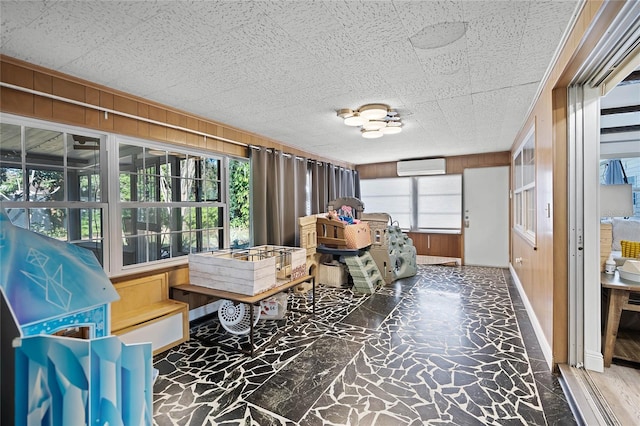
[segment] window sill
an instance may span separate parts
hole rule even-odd
[[[525,232],[517,228],[513,228],[514,233],[521,237],[521,239],[529,245],[535,250],[537,250],[536,241],[535,235],[531,233]]]

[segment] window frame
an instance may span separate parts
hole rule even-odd
[[[6,114],[1,114],[0,123],[20,127],[20,168],[22,172],[22,188],[29,188],[28,170],[60,170],[64,178],[63,200],[50,200],[44,201],[32,200],[28,191],[24,190],[25,193],[20,201],[0,200],[0,206],[7,210],[22,210],[25,215],[26,225],[25,229],[95,251],[101,252],[103,268],[108,271],[110,245],[106,231],[109,220],[107,185],[101,177],[99,183],[100,201],[83,201],[79,190],[76,199],[69,200],[71,192],[70,187],[72,183],[70,175],[76,172],[80,184],[80,176],[87,176],[87,173],[77,173],[80,168],[74,167],[69,164],[68,142],[71,135],[98,139],[100,147],[98,155],[99,176],[105,176],[107,172],[107,163],[105,151],[106,138],[105,134],[88,129]],[[61,134],[62,157],[60,165],[48,169],[46,161],[40,163],[31,161],[28,157],[26,147],[27,129],[35,129],[43,131],[57,132]],[[33,230],[30,216],[31,212],[42,210],[65,210],[64,220],[62,220],[65,232],[65,237],[51,235]],[[101,220],[99,236],[94,237],[90,231],[90,238],[83,238],[81,215],[87,211],[100,211]],[[18,161],[3,161],[4,165],[13,163],[17,166]],[[72,224],[70,218],[77,215],[78,219]],[[77,234],[80,238],[74,238],[69,234]],[[71,228],[76,228],[76,232],[71,232]],[[96,175],[89,172],[89,175]],[[95,244],[95,248],[91,248]]]
[[[199,209],[211,208],[219,210],[218,217],[219,225],[213,228],[202,229],[198,228],[194,231],[181,230],[180,233],[194,233],[199,234],[205,232],[209,235],[212,231],[218,233],[218,248],[228,247],[229,224],[228,211],[226,200],[228,193],[227,185],[228,164],[224,155],[206,152],[188,147],[178,147],[168,144],[120,135],[112,135],[113,142],[109,146],[116,147],[110,151],[110,163],[115,166],[110,168],[109,181],[118,183],[110,186],[111,195],[114,202],[109,204],[112,217],[122,218],[124,209],[175,209]],[[147,151],[163,151],[201,159],[206,158],[216,159],[218,163],[218,199],[214,201],[198,200],[163,201],[145,199],[140,201],[122,200],[120,194],[120,145],[125,145],[141,148]],[[145,262],[137,262],[125,265],[124,256],[124,249],[122,244],[112,244],[112,273],[127,273],[134,271],[157,268],[158,265],[167,266],[186,263],[187,255],[180,255],[162,259],[150,259]],[[110,232],[110,241],[120,241],[124,236],[122,219],[114,222]],[[157,238],[178,233],[175,229],[168,232],[147,230],[147,234],[134,237],[135,241],[151,237]],[[177,179],[194,180],[192,176],[174,176],[173,170],[170,176],[173,180]],[[146,173],[137,171],[135,175],[154,176]],[[142,168],[149,169],[145,162]],[[141,169],[135,164],[136,169]]]
[[[12,115],[3,113],[0,117],[1,123],[20,127],[21,137],[19,158],[23,183],[27,169],[24,137],[27,127],[63,133],[63,144],[67,143],[66,133],[100,139],[99,175],[100,201],[93,201],[78,190],[75,201],[69,201],[67,176],[65,173],[65,201],[36,202],[25,199],[20,201],[0,200],[0,207],[7,209],[23,209],[25,213],[29,213],[29,209],[45,208],[70,209],[78,209],[78,214],[85,215],[80,209],[100,209],[102,217],[101,238],[102,262],[105,273],[110,277],[148,271],[187,263],[188,259],[186,255],[123,266],[122,233],[122,223],[120,219],[123,206],[120,200],[119,163],[119,144],[123,143],[203,158],[213,158],[217,160],[217,201],[185,201],[178,204],[196,208],[205,207],[219,208],[216,218],[219,248],[228,247],[230,237],[228,199],[230,191],[229,186],[229,160],[234,159],[249,162],[247,158],[233,156],[188,146],[184,146],[138,138],[43,120]],[[144,202],[144,206],[153,207],[165,207],[173,203]],[[3,161],[10,167],[18,162],[17,158]],[[94,177],[80,178],[87,173],[79,173],[77,181],[83,179],[94,182]],[[66,224],[67,242],[70,225]],[[64,170],[68,167],[64,159]]]
[[[361,179],[361,198],[365,204],[365,212],[375,212],[367,204],[367,198],[362,183],[370,181],[390,183],[394,181],[398,182],[409,183],[410,191],[408,195],[402,195],[403,199],[408,197],[409,210],[408,214],[410,223],[408,227],[400,224],[401,229],[408,232],[435,233],[443,233],[462,234],[462,203],[463,199],[462,190],[462,174],[453,174],[426,175],[367,179]],[[420,226],[420,216],[423,212],[420,209],[420,201],[421,197],[429,196],[434,194],[428,195],[420,192],[420,183],[428,181],[430,178],[434,181],[441,180],[458,180],[455,183],[459,185],[459,190],[445,195],[447,196],[451,195],[456,197],[459,203],[456,207],[457,218],[457,226],[450,227],[430,226],[431,227]],[[375,197],[391,198],[399,195],[390,193],[384,195],[376,194]],[[432,216],[437,216],[438,212],[429,211],[423,213]],[[385,212],[391,214],[391,218],[395,223],[393,212],[386,208]],[[373,185],[379,188],[382,185]],[[451,215],[451,211],[445,214]]]
[[[534,246],[536,245],[537,235],[537,202],[536,179],[537,172],[536,167],[536,149],[537,145],[535,127],[535,123],[529,130],[519,146],[514,152],[512,159],[513,163],[512,167],[513,171],[513,199],[512,203],[513,217],[513,230],[519,235]],[[530,154],[530,161],[525,164],[525,156],[529,150]]]

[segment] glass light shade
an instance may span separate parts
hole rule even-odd
[[[397,134],[401,132],[402,131],[402,127],[398,126],[387,126],[379,130],[384,134],[386,135],[391,134]]]
[[[385,127],[387,122],[374,120],[375,121],[368,121],[367,123],[363,124],[363,129],[368,130],[379,130]]]
[[[359,110],[359,114],[369,120],[378,120],[386,117],[388,109],[387,105],[381,104],[369,104],[362,106]]]
[[[383,136],[383,134],[381,131],[377,130],[362,130],[362,133],[361,133],[364,138],[371,139],[379,138]]]
[[[369,120],[357,114],[352,116],[351,116],[344,119],[344,124],[348,126],[361,126],[365,124],[365,123]]]

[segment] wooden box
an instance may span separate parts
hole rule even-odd
[[[279,285],[306,275],[306,250],[301,248],[265,245],[242,250],[223,250],[212,252],[189,254],[189,270],[191,284],[221,290],[248,295],[256,295]]]
[[[347,275],[345,266],[337,262],[328,264],[324,263],[318,266],[318,274],[317,283],[325,285],[331,287],[338,287],[338,288],[347,283]]]

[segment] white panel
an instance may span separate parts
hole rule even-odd
[[[418,219],[417,226],[421,229],[460,229],[462,216],[462,175],[451,175],[421,177],[417,179],[417,199]]]
[[[361,199],[364,203],[366,213],[388,213],[391,217],[393,221],[397,221],[402,230],[411,228],[411,215],[413,210],[411,197],[412,191],[412,178],[387,178],[385,179],[364,179],[360,181],[361,189]]]
[[[174,315],[118,336],[125,344],[144,343],[150,342],[154,351],[162,347],[166,346],[183,338],[183,329],[182,314],[178,313]]]

